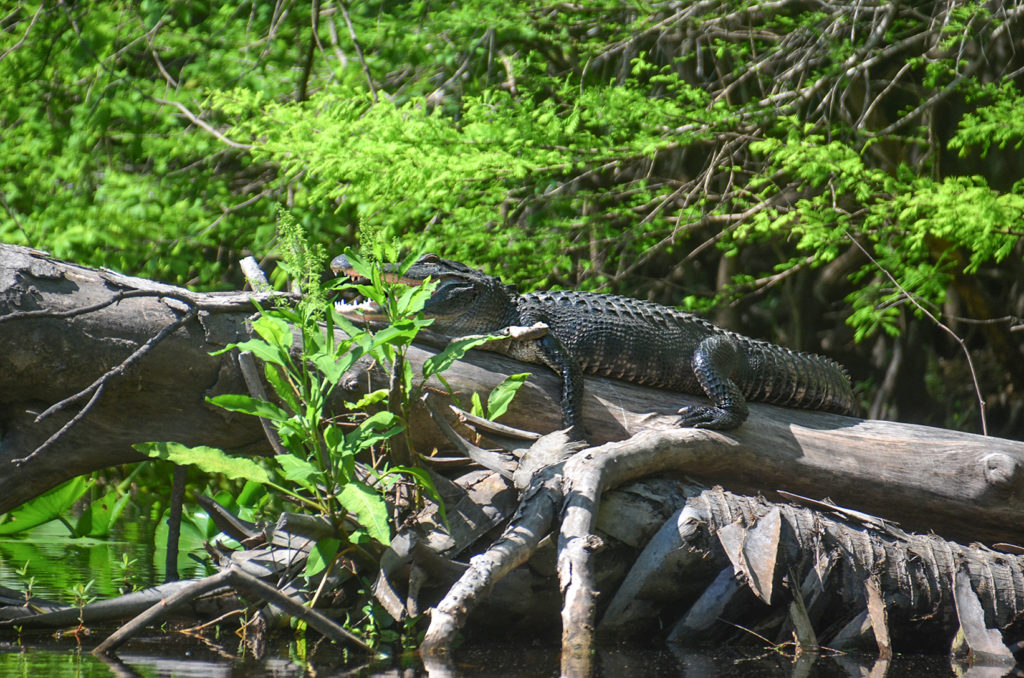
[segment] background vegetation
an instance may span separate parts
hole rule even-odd
[[[282,205],[331,253],[372,233],[481,266],[525,288],[562,286],[616,292],[706,311],[727,327],[805,350],[828,353],[849,366],[872,415],[1024,438],[1024,308],[1023,7],[1017,2],[612,2],[343,2],[339,0],[256,2],[46,0],[8,5],[0,14],[0,240],[48,250],[59,257],[202,288],[239,287],[239,257],[274,257],[274,213]]]

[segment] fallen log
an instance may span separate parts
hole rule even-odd
[[[253,310],[248,293],[200,293],[58,261],[26,248],[0,244],[0,471],[0,513],[8,510],[75,475],[143,459],[130,445],[155,439],[210,445],[240,454],[272,454],[257,420],[210,406],[204,397],[247,390],[236,361],[230,354],[211,356],[211,352],[250,335],[245,325]],[[933,428],[788,409],[754,403],[749,420],[737,430],[723,434],[679,431],[680,440],[700,441],[682,472],[741,493],[771,492],[778,489],[812,497],[829,497],[842,505],[880,515],[913,530],[934,532],[959,541],[1024,542],[1024,443]],[[587,433],[593,444],[623,440],[642,430],[673,430],[676,410],[701,399],[588,376],[583,410]],[[557,377],[545,369],[476,350],[454,365],[445,378],[465,403],[473,390],[485,395],[510,373],[533,372],[502,421],[529,430],[547,432],[560,427]],[[357,392],[387,386],[381,373],[364,360],[345,379],[335,398],[352,400]],[[412,421],[413,441],[421,452],[450,446],[421,407]],[[436,349],[416,344],[407,355],[416,373]],[[638,472],[658,473],[654,466]]]

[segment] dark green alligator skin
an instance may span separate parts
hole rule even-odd
[[[680,409],[680,425],[723,430],[738,427],[748,416],[747,400],[853,415],[859,410],[849,379],[841,366],[826,357],[798,352],[724,330],[698,317],[666,306],[621,296],[569,291],[545,291],[519,294],[516,288],[466,265],[429,254],[417,261],[400,279],[409,284],[421,283],[429,277],[439,284],[424,308],[425,315],[435,319],[431,329],[452,337],[491,333],[543,323],[546,327],[528,334],[531,338],[504,342],[491,349],[527,362],[546,365],[562,377],[561,403],[563,423],[577,439],[583,437],[580,409],[584,372],[648,386],[707,396],[713,405]],[[332,260],[332,268],[339,273],[353,274],[344,256]]]

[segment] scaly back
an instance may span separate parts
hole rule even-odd
[[[552,332],[576,359],[584,372],[620,379],[644,385],[693,393],[702,393],[693,371],[692,357],[700,342],[712,334],[724,335],[733,341],[740,359],[732,377],[746,398],[785,406],[822,410],[853,415],[859,410],[848,378],[842,367],[828,358],[794,351],[719,328],[704,319],[667,306],[622,296],[570,291],[540,291],[519,296],[517,305],[522,321],[526,323],[541,321],[548,324]]]

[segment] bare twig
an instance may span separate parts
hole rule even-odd
[[[896,287],[904,297],[956,342],[964,354],[972,380],[979,409],[980,424],[983,435],[988,435],[985,411],[985,402],[969,350],[963,340],[945,324],[920,303],[896,280],[894,276],[877,261],[866,248],[857,241],[852,235],[847,232],[847,236],[853,243]]]
[[[3,193],[0,191],[0,202],[3,206],[5,211],[25,238],[26,243],[29,247],[33,247],[32,239],[16,214],[9,205]]]
[[[96,655],[105,654],[114,650],[146,626],[164,616],[176,607],[209,592],[227,585],[231,577],[232,569],[227,569],[214,575],[193,582],[180,588],[173,594],[159,601],[113,633],[95,648],[92,653]]]
[[[161,104],[175,106],[189,120],[221,141],[231,147],[243,150],[249,150],[253,148],[252,145],[236,142],[228,138],[205,121],[194,114],[183,104],[179,102],[162,99],[154,96],[153,100]]]
[[[311,9],[311,36],[307,47],[307,51],[300,77],[298,90],[296,96],[296,101],[303,101],[307,99],[307,88],[318,41],[318,35],[320,12],[320,0],[312,0]]]
[[[90,395],[91,397],[84,407],[55,433],[25,457],[10,460],[17,465],[22,465],[44,451],[82,419],[97,402],[106,384],[113,378],[122,374],[133,364],[145,355],[162,340],[197,315],[198,311],[195,307],[190,307],[188,311],[151,338],[116,366],[105,373],[83,390],[56,403],[37,416],[35,422],[37,423],[68,406]]]
[[[56,403],[45,410],[35,418],[35,423],[39,423],[46,418],[83,398],[104,385],[111,379],[122,374],[135,362],[142,357],[167,336],[174,331],[196,316],[198,310],[191,306],[186,313],[164,328],[137,349],[118,365],[108,371],[83,390]]]
[[[0,62],[11,53],[20,48],[24,43],[46,6],[45,2],[40,4],[33,16],[25,32],[22,36],[16,43],[6,50],[0,55]]]
[[[345,21],[355,51],[374,102],[378,102],[378,95],[367,63],[363,53],[356,33],[350,17],[346,3],[342,0],[337,0],[337,4]]]
[[[258,374],[253,354],[248,351],[238,353],[238,361],[239,367],[251,396],[259,400],[268,401],[268,395]],[[263,417],[259,417],[260,424],[269,443],[276,454],[280,455],[289,453],[282,442],[280,436],[269,419]]]

